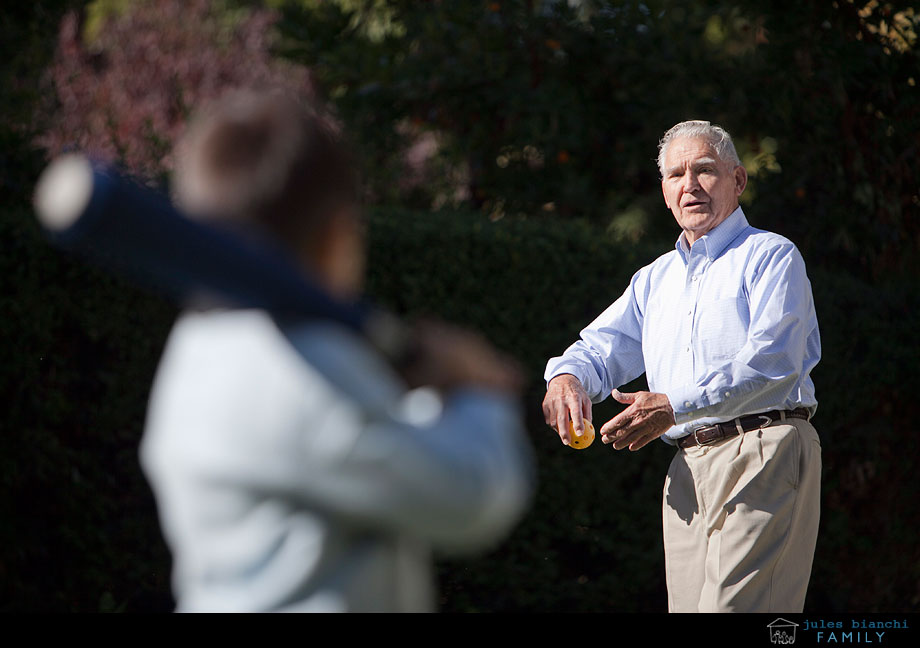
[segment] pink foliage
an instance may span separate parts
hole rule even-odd
[[[271,52],[276,14],[267,10],[250,10],[242,18],[217,10],[209,0],[157,0],[136,4],[126,13],[108,18],[90,45],[83,43],[79,16],[73,12],[62,20],[55,59],[49,71],[56,101],[48,125],[37,142],[52,156],[68,150],[80,150],[98,159],[116,162],[140,176],[151,178],[171,169],[171,147],[182,132],[190,112],[231,88],[281,88],[312,100],[316,91],[308,69],[273,57]]]

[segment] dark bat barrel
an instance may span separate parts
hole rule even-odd
[[[35,205],[40,220],[55,245],[75,253],[99,265],[126,275],[186,305],[210,304],[263,309],[284,320],[319,318],[330,319],[358,330],[366,329],[368,315],[365,309],[337,301],[313,283],[286,251],[269,241],[190,219],[181,214],[163,194],[141,185],[107,167],[93,165],[81,155],[67,155],[55,160],[42,175],[36,188]]]

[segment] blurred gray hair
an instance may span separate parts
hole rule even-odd
[[[702,120],[691,120],[678,123],[666,132],[659,143],[658,167],[661,177],[664,177],[664,160],[668,146],[674,140],[680,138],[702,138],[707,140],[713,147],[721,160],[730,163],[734,166],[740,166],[741,162],[729,133],[721,127]]]

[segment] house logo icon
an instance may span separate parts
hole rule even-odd
[[[795,631],[798,624],[781,618],[778,618],[767,626],[769,631],[771,643],[781,645],[789,645],[795,643]]]

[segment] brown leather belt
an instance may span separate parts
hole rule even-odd
[[[809,411],[805,408],[798,408],[794,410],[772,411],[738,418],[731,421],[698,427],[689,435],[681,438],[677,441],[677,445],[682,448],[710,445],[719,441],[736,436],[742,433],[765,428],[781,422],[787,418],[809,419]]]

